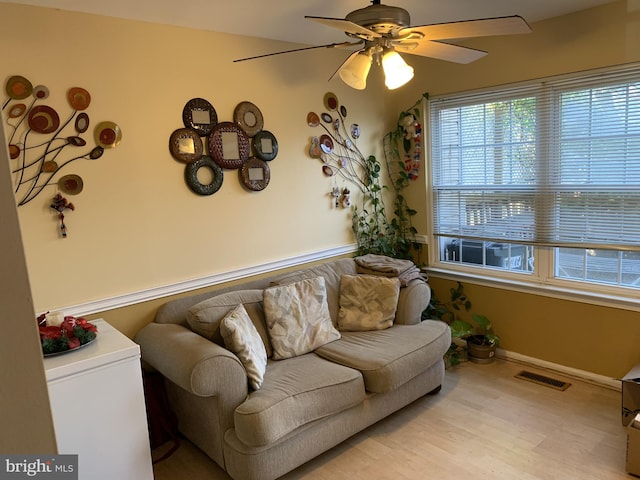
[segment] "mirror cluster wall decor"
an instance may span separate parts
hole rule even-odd
[[[88,141],[83,135],[89,130],[90,118],[86,111],[90,105],[92,98],[89,92],[81,87],[71,87],[66,93],[66,100],[72,111],[63,119],[53,106],[57,102],[45,85],[34,85],[26,78],[19,75],[12,75],[4,85],[7,98],[1,106],[7,127],[8,145],[12,172],[15,176],[14,182],[17,205],[22,206],[32,201],[48,187],[56,187],[56,192],[52,197],[50,208],[56,212],[56,219],[60,221],[59,233],[62,238],[67,238],[67,229],[62,211],[76,209],[61,194],[76,195],[83,191],[84,180],[76,174],[59,175],[75,160],[98,160],[106,150],[117,147],[122,140],[122,131],[116,123],[107,120],[97,123],[93,129],[93,147],[87,147]]]
[[[169,151],[174,159],[185,164],[185,181],[191,191],[199,195],[212,195],[221,188],[224,178],[224,170],[238,170],[239,181],[249,191],[259,191],[265,189],[270,180],[270,169],[268,163],[276,157],[278,152],[278,142],[271,132],[264,130],[264,120],[260,109],[252,103],[247,101],[240,102],[234,109],[233,120],[219,122],[216,110],[207,100],[200,98],[193,98],[185,104],[182,115],[184,128],[178,128],[169,137]]]

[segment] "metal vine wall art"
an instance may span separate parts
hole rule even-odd
[[[309,156],[321,160],[323,173],[330,177],[336,174],[357,185],[362,192],[366,188],[366,183],[359,168],[364,166],[365,158],[358,148],[355,142],[360,137],[360,126],[353,123],[348,129],[346,125],[347,110],[345,105],[339,105],[336,95],[328,91],[324,98],[324,104],[328,112],[324,112],[320,115],[314,112],[309,112],[307,116],[307,124],[314,128],[320,127],[325,132],[318,136],[311,137],[311,144],[309,148]]]
[[[360,127],[356,122],[347,127],[347,109],[345,105],[340,105],[337,96],[331,92],[326,92],[323,101],[326,111],[319,115],[312,111],[307,114],[307,125],[313,128],[320,128],[325,132],[318,136],[310,137],[309,157],[321,160],[323,174],[328,177],[340,177],[344,180],[353,184],[363,193],[368,190],[371,180],[371,175],[369,161],[356,145],[361,133]],[[335,183],[333,189],[329,194],[333,199],[335,207],[349,208],[351,204],[350,191],[347,187],[340,189]]]
[[[65,95],[71,110],[66,120],[62,121],[58,112],[52,107],[44,103],[50,96],[49,89],[43,85],[34,86],[27,78],[15,74],[7,80],[5,90],[8,97],[2,106],[7,128],[8,146],[11,162],[11,170],[15,177],[14,183],[17,205],[22,206],[32,201],[49,186],[57,187],[56,193],[52,196],[51,208],[57,212],[57,216],[60,221],[60,234],[64,238],[67,234],[61,210],[73,209],[73,203],[63,207],[60,202],[61,192],[70,195],[77,195],[83,190],[84,182],[80,176],[73,174],[61,175],[62,170],[66,171],[71,163],[81,159],[94,160],[100,159],[106,149],[114,148],[121,142],[122,132],[118,125],[109,121],[99,122],[93,129],[94,146],[80,152],[80,148],[87,146],[87,140],[82,136],[88,131],[91,122],[87,110],[91,102],[91,94],[83,87],[71,87]]]

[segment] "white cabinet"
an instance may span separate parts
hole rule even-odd
[[[98,329],[97,339],[76,351],[44,358],[44,363],[59,454],[78,454],[79,480],[153,480],[153,474],[141,371],[139,346],[103,320],[91,321]]]

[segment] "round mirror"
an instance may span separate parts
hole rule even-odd
[[[247,111],[244,115],[244,121],[245,125],[249,127],[253,127],[255,126],[257,122],[257,118],[255,114],[251,111]]]

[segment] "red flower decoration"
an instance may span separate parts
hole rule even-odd
[[[39,329],[41,339],[51,339],[55,340],[60,338],[62,335],[62,331],[60,327],[52,326],[40,326]]]
[[[68,337],[72,337],[73,335],[73,330],[76,324],[76,320],[75,317],[71,316],[65,316],[63,321],[60,327],[66,332]]]
[[[48,354],[57,353],[63,351],[73,350],[92,341],[97,335],[97,327],[83,318],[78,318],[71,316],[65,316],[63,322],[58,326],[45,326],[45,314],[37,317],[39,328],[40,337],[43,349],[43,353]]]
[[[83,318],[80,318],[76,320],[76,325],[81,327],[82,328],[87,331],[91,331],[95,333],[97,333],[97,328],[92,324],[88,322]]]

